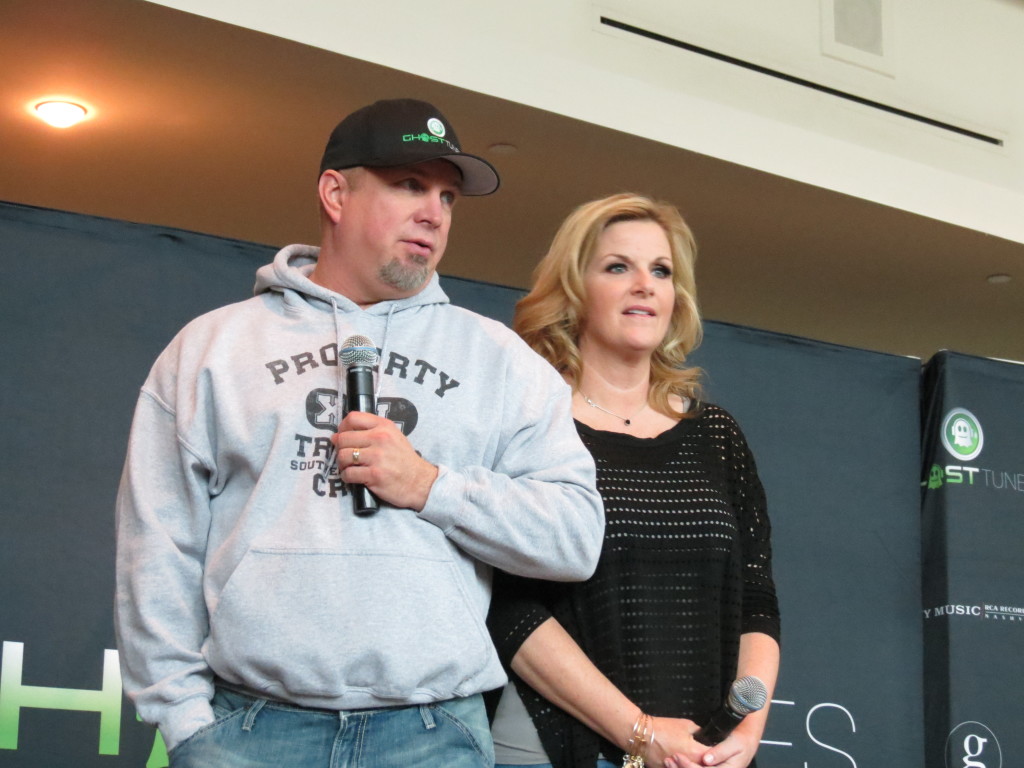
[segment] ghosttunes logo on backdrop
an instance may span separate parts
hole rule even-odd
[[[980,420],[966,408],[957,407],[950,410],[943,419],[940,436],[942,445],[946,451],[956,462],[944,465],[936,463],[931,466],[927,477],[920,484],[930,490],[937,490],[946,485],[960,485],[979,489],[986,488],[995,490],[1024,493],[1024,472],[999,470],[965,464],[976,460],[981,454],[985,444],[984,432]]]
[[[931,490],[939,489],[946,485],[962,485],[968,487],[1024,492],[1024,473],[1001,472],[991,469],[958,463],[942,466],[934,463],[922,485]],[[972,461],[981,455],[985,445],[985,434],[980,420],[970,411],[960,406],[950,410],[943,419],[940,436],[942,446],[949,455],[960,462]],[[943,618],[991,620],[1024,624],[1024,607],[991,603],[980,602],[967,604],[947,604],[924,608],[923,613],[926,620]]]
[[[975,458],[981,453],[984,443],[984,434],[977,418],[968,410],[961,408],[954,408],[948,413],[943,421],[941,436],[942,444],[950,454],[964,461],[969,461]]]
[[[3,641],[0,654],[0,750],[18,750],[22,709],[60,710],[99,713],[98,749],[94,740],[85,754],[116,756],[122,751],[122,708],[125,703],[122,686],[118,652],[112,648],[103,650],[103,668],[101,689],[90,690],[45,687],[25,683],[23,679],[24,642]],[[165,745],[158,732],[150,726],[140,726],[152,746],[143,768],[166,768],[169,762]],[[130,738],[138,741],[139,733]],[[124,765],[125,761],[116,764]]]

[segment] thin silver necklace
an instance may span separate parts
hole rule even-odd
[[[584,400],[588,405],[605,413],[615,417],[623,421],[624,424],[628,426],[632,424],[632,419],[639,415],[647,406],[646,402],[633,416],[629,418],[622,416],[603,407],[595,402],[584,393],[581,390],[580,393]]]

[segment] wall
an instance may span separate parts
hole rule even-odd
[[[512,4],[441,0],[428,5],[404,0],[381,3],[297,1],[286,4],[235,0],[164,0],[161,4],[236,24],[638,135],[1019,242],[1024,242],[1024,153],[1024,87],[1024,6],[1016,0],[761,0],[608,0],[604,2],[527,0]],[[604,15],[785,74],[990,136],[1005,143],[996,146],[609,28],[598,21]],[[884,20],[882,57],[836,43],[835,26],[826,23],[844,8],[865,9]]]

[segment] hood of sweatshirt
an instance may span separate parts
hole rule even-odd
[[[363,312],[379,316],[430,304],[449,304],[449,298],[441,288],[437,274],[433,274],[423,289],[414,295],[406,298],[379,302],[364,309],[346,297],[314,282],[309,277],[318,262],[320,249],[315,246],[298,244],[287,246],[279,251],[272,262],[258,269],[254,289],[254,295],[270,292],[286,293],[294,292],[302,296],[310,307],[327,312]]]

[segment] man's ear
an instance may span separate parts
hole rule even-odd
[[[321,206],[324,212],[333,223],[339,223],[345,195],[348,189],[348,183],[346,178],[340,171],[328,169],[321,174],[318,185],[318,190]]]

